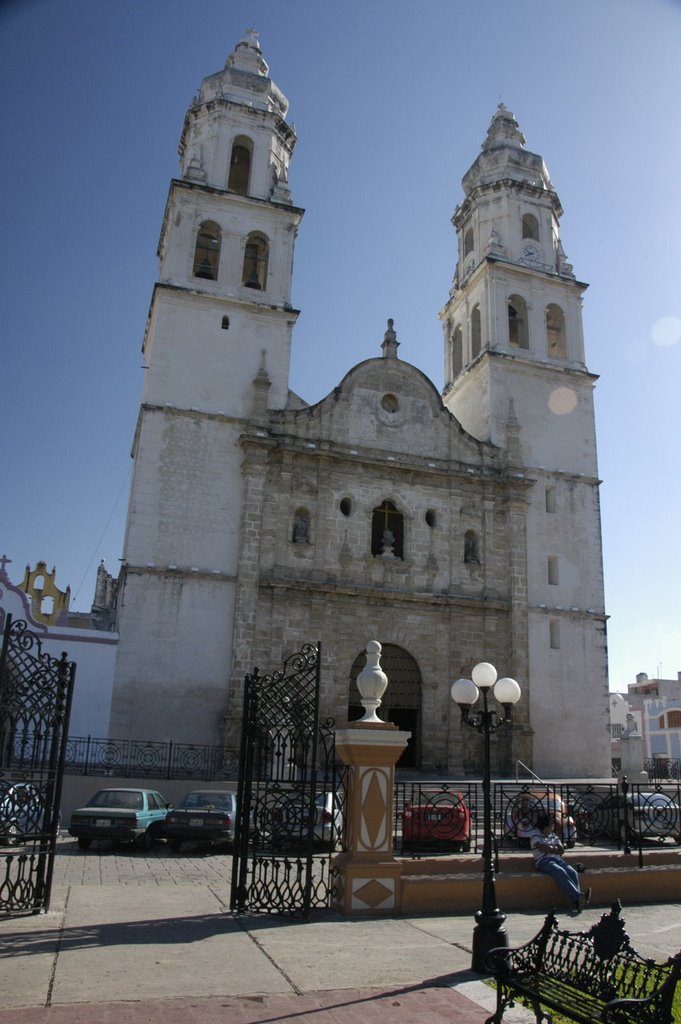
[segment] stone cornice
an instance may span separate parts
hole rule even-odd
[[[507,467],[485,465],[473,466],[463,463],[453,464],[444,460],[435,461],[422,456],[371,449],[352,449],[335,445],[332,441],[316,442],[312,451],[304,438],[281,437],[249,434],[241,435],[239,442],[249,458],[248,449],[268,448],[273,458],[291,455],[301,461],[332,465],[342,463],[361,464],[374,470],[379,469],[394,478],[411,476],[415,479],[427,479],[429,486],[433,486],[433,478],[440,479],[443,485],[468,483],[483,487],[491,485],[497,488],[512,489],[521,493],[534,485],[535,480],[524,473],[521,467]]]
[[[292,215],[299,221],[305,213],[304,208],[284,203],[279,203],[271,199],[265,199],[249,195],[245,195],[213,186],[184,179],[172,178],[170,185],[168,199],[168,204],[174,190],[196,192],[206,195],[212,195],[222,199],[228,199],[231,205],[235,204],[242,205],[247,208],[252,205],[268,209],[273,208],[279,211],[289,219]],[[167,208],[164,216],[164,223],[167,215]]]
[[[549,199],[555,215],[559,219],[564,212],[557,194],[554,190],[548,190],[544,187],[510,177],[497,180],[493,182],[476,185],[456,209],[451,219],[453,224],[457,230],[470,213],[473,206],[486,194],[509,190],[542,200]]]
[[[297,592],[303,594],[331,595],[351,599],[361,596],[364,602],[381,604],[396,603],[434,606],[446,609],[456,607],[480,610],[481,608],[503,612],[509,612],[512,599],[499,596],[492,597],[487,595],[475,596],[458,593],[437,594],[422,592],[406,592],[368,584],[352,584],[338,580],[327,580],[321,581],[292,578],[279,578],[261,575],[258,581],[259,588],[272,591]]]
[[[140,408],[146,412],[156,412],[168,415],[190,418],[194,418],[199,417],[215,421],[234,424],[243,426],[244,422],[243,418],[231,416],[221,412],[208,411],[195,408],[181,408],[168,404],[162,405],[146,402],[142,402]]]
[[[139,565],[125,563],[123,568],[126,575],[137,575],[154,576],[158,578],[170,578],[200,580],[204,582],[208,580],[220,583],[231,583],[236,582],[237,578],[235,574],[224,573],[218,570],[176,565],[172,564],[163,566],[153,564]]]
[[[581,609],[575,606],[569,607],[544,605],[544,604],[527,605],[528,613],[535,613],[547,616],[568,618],[587,619],[591,619],[598,621],[607,622],[610,617],[603,610],[587,609]]]

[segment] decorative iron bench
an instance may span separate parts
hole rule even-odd
[[[681,975],[681,951],[663,964],[641,957],[631,946],[620,915],[622,906],[618,899],[589,931],[571,932],[558,927],[555,910],[548,915],[540,932],[528,944],[514,949],[499,948],[491,950],[487,962],[497,984],[497,1008],[485,1024],[500,1024],[505,1010],[517,1000],[533,1010],[538,1024],[550,1024],[551,1018],[545,1007],[581,1024],[671,1024],[674,993],[677,981]]]

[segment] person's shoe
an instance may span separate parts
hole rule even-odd
[[[577,900],[576,905],[580,912],[589,906],[591,897],[591,888],[587,888],[585,892],[580,894]]]
[[[571,912],[571,916],[578,916],[581,912],[583,904],[581,895],[580,893],[580,897],[575,901],[573,908]]]

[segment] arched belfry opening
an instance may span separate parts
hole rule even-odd
[[[397,768],[419,768],[422,760],[420,731],[421,723],[422,685],[421,675],[416,661],[408,651],[396,644],[382,644],[380,664],[388,679],[388,685],[377,713],[382,720],[397,725],[400,730],[411,732],[411,737],[397,764]],[[364,712],[356,680],[366,663],[366,653],[363,649],[355,658],[350,671],[348,718],[350,723],[362,717]]]

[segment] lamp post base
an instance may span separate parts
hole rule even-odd
[[[476,926],[473,932],[473,951],[471,968],[475,972],[481,974],[490,974],[489,970],[486,966],[486,958],[491,949],[498,947],[509,948],[508,934],[504,926],[506,915],[498,909],[489,912],[479,911],[475,914]]]

